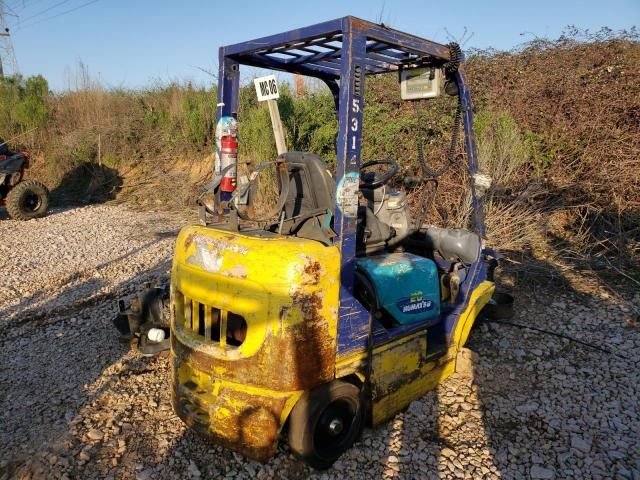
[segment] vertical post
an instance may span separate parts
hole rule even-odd
[[[354,297],[354,277],[356,246],[356,233],[360,171],[360,160],[364,98],[366,43],[366,34],[353,26],[349,17],[343,20],[343,37],[339,91],[338,130],[336,205],[334,227],[337,237],[333,240],[339,242],[341,257],[338,336],[337,352],[342,352],[366,348],[369,329],[369,313]]]
[[[98,165],[100,166],[102,165],[101,160],[101,135],[99,132],[98,137]]]
[[[10,31],[5,20],[5,8],[4,1],[0,0],[0,50],[4,56],[0,56],[0,78],[4,78],[4,74],[3,61],[8,63],[11,69],[10,74],[14,75],[18,74],[17,60],[16,59],[12,43]]]
[[[360,175],[359,171],[362,130],[362,113],[364,105],[364,95],[365,66],[362,61],[365,55],[366,40],[364,36],[353,35],[349,29],[345,33],[343,39],[343,49],[340,78],[345,80],[340,82],[340,93],[338,133],[337,172],[337,187],[336,194],[337,206],[334,226],[340,242],[344,263],[344,257],[351,258],[355,257],[355,235],[357,218],[358,196]]]
[[[236,62],[227,58],[225,54],[225,48],[220,46],[219,54],[218,102],[216,112],[216,126],[222,117],[227,116],[237,116],[239,85],[239,64]],[[223,207],[231,198],[232,192],[221,192],[220,197],[220,201]],[[221,166],[219,163],[219,158],[216,158],[216,164],[214,170],[214,176],[221,174]]]
[[[285,141],[284,132],[277,102],[278,101],[274,99],[267,100],[269,109],[274,136],[276,141],[276,146],[278,155],[287,152],[286,144]]]
[[[219,48],[219,67],[218,90],[218,101],[216,113],[216,118],[217,122],[223,116],[231,116],[237,113],[239,84],[239,64],[232,60],[226,58],[224,46]]]
[[[470,175],[470,184],[472,199],[473,226],[478,234],[484,238],[485,234],[484,211],[482,199],[478,195],[475,183],[475,174],[478,173],[478,161],[477,148],[473,126],[473,116],[471,96],[466,83],[466,76],[464,70],[464,64],[461,64],[455,75],[456,82],[458,86],[462,110],[462,117],[465,136],[465,147],[467,155],[467,162]]]

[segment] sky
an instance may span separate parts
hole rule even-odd
[[[536,37],[556,38],[568,24],[597,31],[602,25],[617,30],[640,25],[640,0],[583,0],[541,0],[522,2],[517,0],[438,2],[430,0],[347,0],[296,1],[250,0],[225,2],[209,0],[5,0],[5,20],[9,27],[19,70],[24,76],[43,74],[53,90],[59,91],[75,87],[79,62],[86,66],[90,74],[104,85],[113,88],[140,88],[153,83],[167,83],[173,81],[192,81],[198,85],[215,83],[215,78],[209,74],[216,66],[218,47],[288,30],[351,14],[373,22],[381,20],[394,28],[443,43],[453,40],[465,40],[462,47],[508,49]]]

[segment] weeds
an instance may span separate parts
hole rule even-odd
[[[466,66],[474,98],[475,120],[481,169],[493,177],[493,187],[487,192],[486,216],[489,243],[505,250],[528,251],[551,248],[574,261],[614,262],[618,269],[638,272],[640,264],[640,49],[637,31],[617,32],[603,30],[594,34],[569,30],[558,40],[537,39],[512,52],[471,51]],[[0,105],[5,113],[0,119],[0,134],[6,139],[37,129],[13,142],[12,147],[30,149],[36,162],[30,173],[54,186],[69,172],[84,164],[97,162],[97,142],[100,135],[102,163],[124,177],[123,198],[135,198],[141,205],[160,202],[171,207],[189,205],[211,172],[217,88],[199,88],[186,84],[157,85],[141,91],[103,89],[81,64],[73,87],[63,94],[51,94],[43,77],[3,79],[0,83]],[[367,77],[362,148],[363,161],[388,158],[397,160],[406,174],[418,174],[417,143],[422,142],[427,163],[433,168],[441,166],[449,146],[455,99],[446,96],[426,102],[401,102],[396,74]],[[327,89],[315,86],[298,98],[283,84],[279,104],[290,150],[312,151],[334,163],[337,125],[332,96]],[[466,192],[469,180],[464,160],[463,144],[457,147],[457,163],[440,178],[437,191],[423,190],[438,199],[429,206],[426,222],[449,226],[467,226],[471,204]],[[242,87],[239,96],[240,160],[254,163],[275,158],[276,154],[267,106],[257,103],[252,84]],[[414,214],[420,206],[421,191],[409,194]],[[265,191],[275,194],[265,178]]]

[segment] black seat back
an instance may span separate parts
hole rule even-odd
[[[314,212],[330,210],[333,214],[335,206],[335,182],[328,169],[326,162],[317,155],[305,152],[288,152],[279,156],[286,161],[289,174],[289,192],[284,208],[286,219],[313,214],[319,214]]]

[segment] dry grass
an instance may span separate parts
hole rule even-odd
[[[469,66],[472,88],[476,95],[476,107],[483,112],[489,106],[500,105],[526,134],[534,154],[526,169],[518,174],[522,187],[507,182],[516,197],[531,184],[544,185],[541,192],[529,199],[531,206],[546,213],[541,219],[546,239],[563,253],[569,253],[584,260],[596,256],[613,257],[632,267],[640,265],[637,246],[640,236],[640,48],[636,34],[624,34],[615,38],[605,35],[587,38],[588,44],[566,38],[553,42],[534,42],[519,52],[473,57]]]
[[[635,35],[589,37],[587,43],[565,38],[555,41],[534,42],[515,52],[480,52],[470,56],[467,68],[473,94],[481,171],[493,176],[493,185],[486,197],[487,241],[508,252],[538,251],[582,265],[614,264],[623,271],[640,271],[640,45]],[[64,182],[67,173],[81,165],[98,162],[98,137],[103,168],[112,170],[123,180],[119,198],[140,206],[182,208],[191,204],[211,171],[212,133],[216,92],[181,84],[155,86],[143,91],[104,90],[82,67],[68,93],[48,96],[49,116],[46,128],[25,136],[21,146],[34,152],[36,160],[32,172],[53,187]],[[423,142],[426,160],[433,169],[441,165],[450,142],[451,121],[456,99],[445,97],[418,105],[398,99],[397,75],[368,79],[363,139],[363,160],[397,158],[406,174],[418,175],[417,140]],[[452,227],[468,225],[470,204],[462,143],[457,152],[458,162],[440,179],[437,191],[426,191],[437,200],[429,203],[425,222]],[[255,103],[249,90],[241,92],[241,161],[274,160],[275,152],[266,110]],[[289,139],[293,142],[294,130],[312,138],[326,122],[326,115],[312,116],[329,97],[308,96],[283,106],[283,121],[290,126]],[[267,173],[259,186],[266,210],[277,197],[274,180]],[[104,174],[93,182],[92,190],[110,189],[111,178]],[[415,219],[420,207],[421,190],[409,194]],[[333,137],[329,127],[324,137]]]

